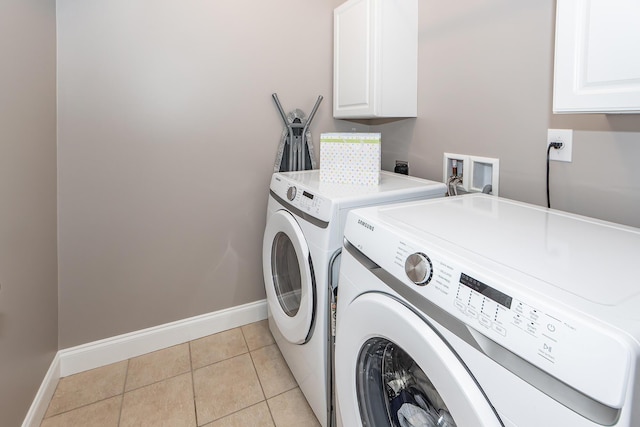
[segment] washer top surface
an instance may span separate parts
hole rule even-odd
[[[444,195],[447,187],[442,183],[399,174],[385,171],[380,171],[380,183],[376,186],[340,184],[321,182],[319,178],[319,170],[309,170],[294,172],[282,172],[277,175],[289,181],[289,185],[296,185],[306,190],[323,197],[340,203],[367,204],[372,200],[382,200],[404,194],[419,193],[429,195]]]
[[[640,251],[640,230],[634,228],[491,196],[477,194],[369,208],[374,218],[406,231],[419,239],[437,238],[543,281],[555,287],[600,305],[616,306],[640,294],[638,283],[638,266]]]

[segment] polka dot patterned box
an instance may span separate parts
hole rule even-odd
[[[379,185],[381,158],[381,133],[322,133],[320,141],[320,181],[330,183],[369,185]]]

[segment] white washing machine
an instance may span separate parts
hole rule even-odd
[[[312,409],[323,427],[329,425],[332,414],[331,364],[332,342],[330,305],[337,278],[346,214],[352,208],[394,202],[442,197],[447,192],[444,184],[382,171],[379,186],[342,185],[319,182],[319,170],[308,171],[275,173],[271,180],[266,227],[263,243],[263,269],[269,313],[269,326],[284,357]]]
[[[640,255],[640,230],[486,195],[469,195],[351,211],[347,220],[338,291],[336,350],[336,395],[343,426],[400,426],[400,420],[413,420],[406,425],[474,427],[551,427],[640,426],[640,281],[636,270]]]

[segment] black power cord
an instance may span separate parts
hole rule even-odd
[[[564,143],[560,142],[553,142],[548,145],[546,163],[547,161],[546,168],[546,185],[547,203],[547,207],[550,208],[550,203],[549,182],[550,160],[550,152],[552,148],[557,149],[557,150],[562,148]]]

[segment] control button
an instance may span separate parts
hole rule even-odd
[[[480,324],[485,327],[490,328],[492,323],[490,319],[486,316],[484,315],[480,315],[479,320]]]
[[[422,253],[415,253],[406,258],[405,264],[405,271],[410,280],[419,285],[425,285],[429,283],[432,277],[433,273],[432,263],[428,256]]]
[[[548,323],[547,326],[547,330],[552,333],[556,331],[556,326],[554,324],[550,323]]]
[[[513,324],[519,326],[523,323],[523,321],[519,314],[513,317]]]
[[[288,188],[287,192],[287,196],[288,200],[292,201],[295,199],[297,192],[297,190],[295,186],[292,186]]]
[[[506,332],[507,332],[505,328],[497,324],[493,324],[492,329],[501,335],[504,336],[506,336]]]
[[[477,317],[477,311],[474,309],[468,306],[465,313],[469,316],[475,318]]]
[[[461,301],[457,300],[454,301],[454,306],[460,310],[460,311],[465,312],[466,307]]]
[[[555,355],[554,346],[551,345],[547,343],[543,343],[542,347],[538,347],[538,355],[542,357],[548,361],[554,364],[556,359]]]

